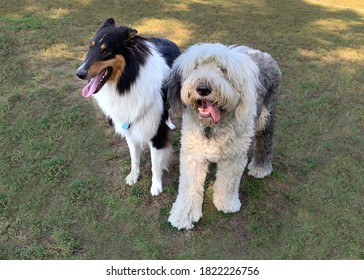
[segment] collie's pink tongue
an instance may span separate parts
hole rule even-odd
[[[87,98],[96,92],[101,79],[104,73],[104,71],[101,71],[98,75],[91,79],[87,85],[83,88],[82,93],[83,97],[86,98]]]
[[[202,105],[198,108],[200,116],[204,118],[210,117],[211,116],[213,120],[214,123],[218,123],[220,120],[220,109],[214,104],[210,101],[206,100],[202,100]]]

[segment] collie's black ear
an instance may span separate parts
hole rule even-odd
[[[110,27],[115,27],[115,20],[112,18],[110,18],[106,20],[102,26],[101,29],[103,28]]]
[[[183,105],[181,98],[181,75],[176,67],[173,67],[166,82],[167,94],[167,102],[168,106],[171,111],[172,114],[180,114],[184,106]]]

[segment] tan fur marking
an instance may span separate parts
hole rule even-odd
[[[113,72],[109,80],[118,80],[122,74],[124,70],[126,62],[125,61],[124,57],[121,55],[116,55],[115,59],[113,59],[114,61]]]
[[[137,33],[138,33],[136,29],[129,29],[128,34],[129,39],[131,39],[135,37]]]
[[[101,45],[101,50],[102,50],[106,49],[106,45],[104,44]]]
[[[104,69],[108,66],[103,64],[105,63],[103,62],[100,61],[96,62],[92,65],[90,67],[88,71],[88,76],[89,78],[93,78],[94,77]]]
[[[109,80],[118,80],[124,70],[125,66],[125,60],[123,56],[121,55],[116,55],[116,58],[105,61],[98,61],[96,62],[89,68],[88,73],[88,78],[90,78],[94,77],[103,70],[107,68],[108,67],[112,67],[113,69],[112,75],[110,76]]]

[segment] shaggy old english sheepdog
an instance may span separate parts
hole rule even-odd
[[[247,155],[251,145],[253,149],[253,157],[248,167],[250,175],[260,179],[272,173],[272,150],[276,105],[280,89],[281,73],[276,61],[267,53],[241,46],[227,46],[220,44],[209,44],[205,43],[193,45],[175,60],[167,83],[169,104],[174,112],[183,110],[180,162],[180,174],[178,195],[170,213],[169,222],[178,229],[192,229],[194,225],[202,216],[204,185],[209,163],[217,163],[216,179],[213,188],[213,202],[217,209],[226,213],[236,212],[240,210],[239,187],[242,175],[248,160]]]

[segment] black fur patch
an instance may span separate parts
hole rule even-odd
[[[164,109],[158,129],[157,134],[151,139],[153,146],[157,149],[161,149],[165,147],[169,144],[169,133],[170,129],[166,123],[169,117],[167,102],[167,89],[165,85],[163,85],[162,92],[163,101]],[[155,45],[158,52],[162,55],[169,67],[171,67],[174,61],[180,54],[180,50],[176,44],[166,39],[153,37],[148,40]]]
[[[114,122],[113,121],[110,117],[106,118],[108,119],[108,123],[110,127],[114,127]]]
[[[162,149],[166,147],[168,145],[169,141],[169,133],[170,129],[166,123],[169,117],[169,114],[166,101],[166,96],[167,96],[165,87],[164,89],[163,87],[162,94],[163,92],[163,97],[164,109],[157,132],[157,133],[151,140],[151,141],[153,145],[156,149]]]
[[[171,41],[167,40],[168,39],[152,37],[148,39],[151,42],[156,46],[156,48],[166,61],[169,67],[172,67],[172,65],[174,61],[180,54],[181,53],[177,45]]]
[[[126,64],[123,72],[118,82],[117,86],[118,90],[121,94],[129,91],[133,83],[135,82],[139,75],[140,68],[145,64],[148,57],[151,53],[146,43],[145,39],[139,36],[136,36],[128,41],[125,45],[121,47],[121,53],[125,60]]]

